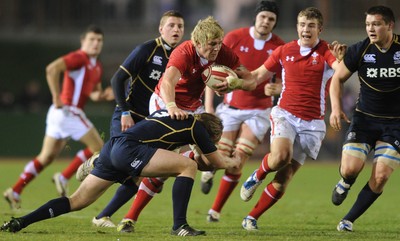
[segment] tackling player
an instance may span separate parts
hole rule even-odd
[[[21,205],[21,200],[20,195],[24,188],[47,166],[56,158],[66,145],[69,138],[84,144],[86,148],[78,152],[69,167],[64,171],[62,176],[58,172],[53,178],[60,196],[65,196],[67,191],[67,181],[75,172],[82,163],[92,156],[92,153],[100,151],[104,143],[98,132],[91,122],[86,116],[83,109],[89,97],[92,101],[109,100],[113,99],[112,89],[108,88],[103,92],[101,84],[102,67],[97,58],[102,51],[103,43],[103,33],[101,29],[95,26],[89,26],[81,36],[81,47],[80,49],[58,58],[49,64],[46,68],[46,77],[53,99],[53,103],[48,110],[46,121],[46,131],[41,151],[38,156],[29,162],[25,167],[19,178],[12,188],[8,188],[3,195],[6,200],[10,205],[12,209],[19,209]],[[60,75],[64,73],[62,90],[60,90]]]
[[[239,160],[222,156],[217,150],[215,145],[221,137],[222,129],[222,123],[220,119],[212,114],[206,113],[188,116],[185,120],[172,119],[165,109],[154,113],[120,134],[112,137],[103,147],[91,173],[87,176],[76,191],[69,198],[63,197],[51,200],[31,213],[18,218],[13,218],[1,226],[0,231],[17,232],[36,222],[55,217],[67,213],[80,210],[90,205],[102,195],[106,189],[116,182],[126,185],[135,185],[134,180],[140,176],[176,176],[172,191],[174,224],[171,231],[171,235],[184,236],[192,236],[205,235],[205,231],[197,230],[189,226],[186,215],[197,166],[196,162],[184,156],[172,151],[178,147],[189,144],[196,144],[215,168],[231,168],[239,165]]]
[[[171,54],[171,53],[180,42],[184,33],[184,20],[182,14],[176,11],[172,10],[164,13],[160,19],[159,30],[160,36],[154,39],[148,41],[138,46],[132,51],[119,68],[111,79],[111,83],[114,92],[117,105],[113,114],[110,129],[110,136],[114,136],[123,132],[149,115],[149,100],[164,71]],[[92,219],[92,223],[96,226],[101,227],[115,227],[115,224],[109,219],[121,206],[131,199],[138,190],[133,186],[123,185],[119,187],[110,203],[97,216]],[[141,210],[137,208],[131,208],[127,214],[117,226],[117,231],[128,232],[132,232],[134,228],[134,223]],[[158,178],[145,178],[139,187],[139,191],[135,200],[138,202],[142,199],[142,189],[153,195],[149,190],[153,189],[152,183],[158,182]],[[126,91],[126,82],[129,81],[128,89]]]

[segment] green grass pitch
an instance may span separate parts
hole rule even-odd
[[[242,180],[224,207],[219,223],[206,223],[206,217],[207,211],[211,206],[217,191],[220,177],[224,171],[219,171],[212,191],[207,195],[201,194],[200,187],[199,174],[194,186],[188,211],[188,222],[195,228],[202,229],[207,232],[207,236],[189,238],[199,240],[240,240],[244,241],[261,240],[342,240],[400,240],[400,214],[399,209],[400,197],[398,185],[400,178],[397,172],[394,172],[383,194],[374,204],[354,225],[354,233],[341,233],[336,231],[336,225],[352,205],[359,191],[366,183],[370,175],[371,165],[367,165],[353,187],[346,201],[339,207],[332,205],[330,199],[332,188],[338,180],[338,162],[315,162],[307,161],[295,176],[286,193],[278,203],[265,213],[258,221],[259,230],[255,232],[249,232],[241,228],[241,222],[257,201],[260,193],[273,176],[270,174],[267,179],[257,191],[252,200],[246,203],[239,198],[239,186],[258,165],[258,160],[247,163],[243,173]],[[114,229],[96,228],[91,225],[91,220],[108,202],[117,188],[117,183],[109,190],[95,203],[83,210],[33,224],[18,233],[0,233],[0,240],[16,240],[20,241],[29,240],[54,241],[63,240],[84,241],[95,240],[93,241],[158,240],[180,240],[184,237],[174,237],[169,234],[172,223],[172,210],[171,189],[173,180],[171,177],[166,183],[162,193],[156,196],[144,210],[141,215],[133,233],[119,233]],[[25,189],[22,195],[22,209],[17,212],[12,212],[4,200],[0,201],[0,223],[8,220],[13,216],[21,216],[35,209],[49,200],[57,197],[54,185],[51,181],[53,173],[60,170],[68,164],[64,161],[55,161],[35,180]],[[28,160],[2,159],[0,163],[0,192],[14,183]],[[118,223],[130,206],[130,201],[112,217],[113,222]],[[78,183],[74,178],[70,183],[70,193],[76,189]]]

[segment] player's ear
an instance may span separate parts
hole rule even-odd
[[[394,27],[394,22],[392,21],[390,21],[388,25],[389,25],[389,30],[392,31],[393,31]]]

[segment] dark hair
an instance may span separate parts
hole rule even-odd
[[[217,143],[220,139],[222,135],[223,127],[222,120],[215,115],[214,114],[206,113],[202,113],[200,114],[196,114],[195,117],[198,120],[203,124],[206,129],[208,133],[215,143]]]
[[[89,33],[94,33],[99,34],[104,36],[104,34],[101,28],[96,25],[92,24],[90,25],[86,28],[86,29],[81,35],[81,39],[85,38],[85,36]]]
[[[391,22],[395,23],[395,19],[394,14],[391,8],[384,6],[374,6],[370,8],[365,12],[365,15],[374,15],[378,14],[382,16],[386,24],[390,23]]]
[[[278,21],[279,15],[279,9],[276,3],[277,2],[272,1],[268,1],[262,0],[257,5],[255,11],[255,18],[260,12],[265,11],[267,11],[275,13],[276,17],[276,22],[274,28],[276,27]]]

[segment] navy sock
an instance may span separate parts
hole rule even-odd
[[[24,228],[33,223],[44,220],[56,217],[63,214],[68,213],[71,211],[69,200],[67,197],[62,197],[60,198],[54,199],[49,201],[45,204],[34,211],[30,213],[25,216],[21,217],[22,219],[23,228]]]
[[[110,217],[121,207],[127,202],[136,194],[138,190],[138,186],[133,182],[129,182],[121,185],[117,190],[112,199],[107,205],[100,213],[100,214],[96,216],[96,220],[97,219],[104,217]]]
[[[374,193],[370,188],[368,183],[367,183],[360,192],[358,196],[356,201],[350,210],[343,219],[353,222],[363,214],[374,202],[382,193]]]
[[[175,180],[172,190],[173,208],[173,217],[174,221],[173,230],[177,229],[184,224],[187,224],[187,210],[188,206],[194,181],[192,178],[186,177],[181,177],[177,176]]]

